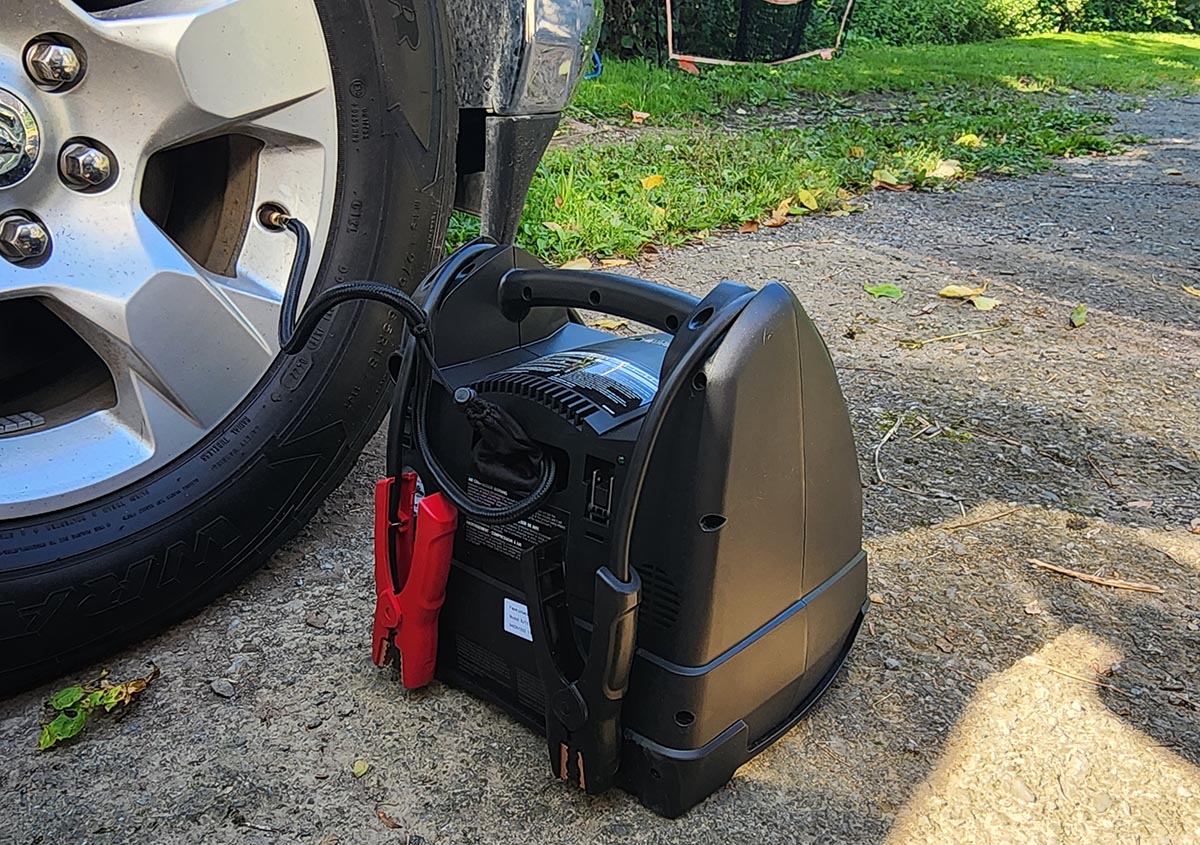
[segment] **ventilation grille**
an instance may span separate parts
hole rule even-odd
[[[545,714],[545,694],[543,684],[539,678],[519,668],[516,668],[517,694],[519,703],[534,714]]]
[[[642,582],[641,605],[639,609],[639,621],[643,621],[664,630],[674,627],[678,621],[681,610],[681,599],[679,591],[674,582],[663,570],[651,565],[637,566],[637,572]]]
[[[456,639],[456,656],[460,669],[469,674],[498,683],[505,689],[512,685],[512,674],[509,665],[501,658],[493,652],[460,635]]]
[[[568,387],[551,382],[538,375],[530,373],[502,373],[477,383],[474,387],[478,393],[495,393],[518,396],[535,402],[553,411],[578,428],[584,419],[599,409],[598,405]]]

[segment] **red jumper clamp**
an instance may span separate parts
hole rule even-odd
[[[441,493],[422,497],[415,520],[413,514],[417,475],[406,471],[398,478],[382,478],[376,486],[375,557],[376,605],[373,629],[373,661],[380,666],[386,666],[393,647],[399,651],[401,682],[405,688],[414,689],[426,685],[433,679],[436,660],[438,615],[444,601],[457,521],[457,508]],[[396,508],[392,510],[393,493],[398,481]]]

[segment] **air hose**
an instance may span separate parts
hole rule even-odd
[[[295,236],[297,244],[282,302],[278,332],[281,351],[292,356],[301,350],[324,315],[340,304],[356,301],[375,301],[396,309],[403,316],[405,328],[412,339],[405,349],[405,355],[416,355],[414,361],[416,396],[413,412],[413,430],[418,451],[436,486],[461,511],[476,521],[491,525],[508,524],[529,516],[541,507],[555,487],[556,469],[553,460],[543,452],[540,460],[540,474],[532,491],[522,499],[500,506],[488,506],[475,501],[454,480],[435,455],[429,440],[426,417],[429,393],[435,382],[453,396],[456,406],[476,425],[501,417],[516,425],[501,409],[467,389],[453,390],[444,379],[436,361],[430,315],[420,304],[398,289],[376,281],[353,281],[336,284],[313,297],[297,315],[303,280],[311,254],[311,238],[307,227],[298,219],[273,211],[265,223],[273,230],[288,230]],[[406,386],[398,383],[397,391]]]

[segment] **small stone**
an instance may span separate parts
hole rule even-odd
[[[236,677],[240,674],[242,669],[246,667],[249,663],[249,655],[239,653],[234,655],[226,672],[226,677]]]
[[[318,565],[321,570],[329,571],[335,569],[335,564],[329,561],[323,561]]]
[[[1044,612],[1038,600],[1035,599],[1024,606],[1024,611],[1026,614],[1031,616],[1040,615]]]
[[[337,714],[342,717],[347,717],[353,714],[355,710],[355,704],[351,701],[343,701],[337,708]]]
[[[1039,493],[1040,497],[1048,501],[1055,503],[1061,502],[1061,498],[1057,494],[1052,491],[1044,490]]]
[[[238,629],[242,627],[242,621],[240,617],[234,615],[230,620],[227,626],[226,634],[230,636],[234,634]]]
[[[1086,519],[1077,515],[1070,515],[1066,522],[1066,528],[1073,530],[1082,530],[1088,528],[1088,523]]]
[[[1114,799],[1110,794],[1101,792],[1093,795],[1091,802],[1095,812],[1099,813],[1103,813],[1109,809],[1114,803]]]
[[[923,635],[918,632],[909,630],[905,633],[905,637],[911,644],[920,646],[927,645],[929,641],[928,637]]]
[[[228,679],[221,678],[211,682],[210,687],[214,693],[224,698],[230,698],[234,696],[236,690],[234,686]]]
[[[328,615],[320,611],[312,611],[305,615],[305,624],[310,627],[318,629],[325,629],[330,621]]]
[[[956,541],[951,543],[951,549],[952,553],[958,556],[968,556],[970,553],[967,547],[961,543]]]
[[[834,753],[843,758],[848,759],[852,757],[852,750],[848,742],[841,737],[835,734],[831,734],[827,740],[827,745]]]
[[[902,661],[890,657],[885,659],[884,664],[887,669],[892,670],[899,670],[902,666]]]
[[[312,716],[306,723],[305,727],[309,730],[314,730],[322,724],[324,720],[322,716]]]
[[[1019,779],[1014,779],[1010,785],[1013,796],[1018,800],[1024,803],[1031,804],[1036,803],[1037,797],[1035,793],[1031,790],[1029,786]]]

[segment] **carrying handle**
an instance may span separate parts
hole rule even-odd
[[[583,308],[631,319],[672,335],[685,324],[699,303],[697,298],[685,293],[632,277],[594,271],[550,269],[513,269],[505,274],[498,287],[498,303],[505,317],[515,322],[522,321],[532,307],[551,306]]]

